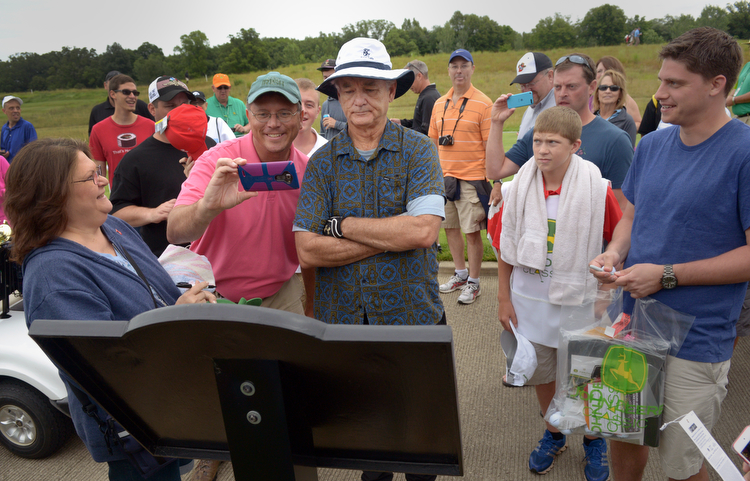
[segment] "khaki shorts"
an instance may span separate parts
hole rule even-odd
[[[298,314],[304,315],[304,309],[301,300],[304,291],[302,282],[297,277],[293,275],[289,280],[284,283],[277,293],[263,299],[261,306],[263,307],[281,310]]]
[[[448,201],[445,206],[445,219],[442,223],[441,227],[446,229],[455,228],[460,228],[463,233],[473,233],[486,229],[486,218],[485,211],[479,200],[475,188],[469,183],[465,181],[459,181],[460,189],[460,199],[456,201]]]
[[[720,415],[721,404],[727,393],[727,376],[730,365],[730,360],[717,363],[704,363],[684,360],[670,356],[667,358],[663,422],[669,422],[693,410],[709,431],[717,424]],[[662,468],[667,476],[674,479],[685,479],[698,473],[703,463],[704,459],[699,450],[678,423],[669,425],[661,434],[659,446]]]
[[[556,380],[557,368],[557,349],[532,342],[531,343],[535,350],[537,359],[537,367],[533,375],[525,384],[531,386],[547,384]]]
[[[746,115],[742,117],[734,117],[741,121],[749,125],[750,125],[750,115]]]

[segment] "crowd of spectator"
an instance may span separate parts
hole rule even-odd
[[[58,139],[36,140],[35,128],[21,117],[21,98],[6,95],[0,150],[1,197],[15,234],[14,257],[24,268],[24,305],[29,325],[36,318],[127,320],[140,312],[177,303],[215,302],[202,283],[181,294],[156,260],[172,243],[210,260],[218,297],[237,303],[244,298],[261,298],[263,306],[332,323],[375,325],[447,325],[441,294],[461,290],[457,303],[470,304],[479,299],[484,229],[498,253],[498,322],[533,344],[539,367],[526,383],[535,387],[541,412],[546,412],[555,392],[561,305],[583,302],[572,292],[589,293],[609,284],[625,288],[625,312],[632,311],[634,299],[649,296],[697,318],[679,353],[667,360],[664,422],[693,410],[710,430],[716,423],[726,391],[727,373],[736,336],[750,334],[750,316],[742,308],[750,278],[750,183],[743,181],[750,168],[749,140],[750,84],[740,45],[725,32],[699,27],[670,42],[661,52],[660,87],[641,112],[628,92],[628,79],[620,60],[571,52],[553,62],[544,52],[526,52],[518,61],[512,85],[532,96],[513,147],[504,150],[504,125],[515,112],[508,92],[493,101],[471,83],[476,66],[471,51],[456,49],[445,68],[452,87],[441,97],[423,61],[415,59],[395,70],[385,46],[377,40],[357,37],[342,46],[337,57],[321,63],[322,83],[272,72],[257,77],[244,101],[231,96],[232,81],[222,72],[213,76],[211,98],[169,75],[153,79],[144,103],[132,78],[118,72],[108,72],[104,83],[108,99],[91,110],[89,144]],[[641,479],[649,448],[590,435],[583,438],[587,481],[605,481],[612,472],[617,480]],[[659,448],[664,472],[672,479],[708,479],[702,456],[678,426],[665,429]],[[72,378],[66,377],[75,427],[96,461],[109,463],[111,480],[132,474],[122,452],[108,450],[94,418],[78,413]],[[245,191],[239,178],[255,164],[283,161],[296,172],[300,189]],[[529,458],[530,471],[545,475],[568,443],[564,433],[546,421],[544,434]],[[456,270],[444,285],[438,282],[437,240],[442,227]],[[388,118],[389,104],[410,90],[418,95],[412,119]],[[213,480],[219,462],[200,460],[191,479]],[[364,471],[363,481],[390,480],[394,474]],[[175,467],[152,479],[179,480]],[[407,474],[406,480],[435,480],[435,476]],[[43,188],[48,171],[56,174],[52,187]],[[319,132],[312,126],[320,115]]]

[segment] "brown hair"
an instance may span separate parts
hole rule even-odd
[[[48,138],[34,141],[23,147],[15,157],[6,175],[6,191],[4,203],[4,210],[13,229],[13,244],[10,258],[17,263],[22,263],[25,257],[33,250],[44,246],[61,234],[68,222],[66,207],[70,190],[70,183],[78,158],[78,152],[82,152],[91,158],[91,154],[87,144],[73,139],[56,139]]]
[[[596,78],[596,66],[590,56],[582,53],[572,53],[560,58],[554,68],[555,72],[561,72],[569,70],[576,66],[580,67],[587,84],[591,84]],[[573,56],[579,56],[585,60],[589,68],[579,63],[573,62],[568,58]],[[564,58],[564,62],[559,62]]]
[[[742,49],[736,40],[730,35],[720,30],[709,27],[701,27],[690,30],[681,35],[662,48],[658,56],[663,60],[670,59],[684,64],[688,71],[700,75],[708,81],[720,75],[726,77],[725,96],[733,89],[744,61]]]
[[[600,64],[604,65],[605,70],[614,70],[624,75],[625,75],[625,70],[623,64],[616,57],[610,56],[603,56],[597,61],[596,66]]]
[[[119,90],[120,86],[126,83],[136,83],[132,78],[124,74],[120,74],[113,77],[109,80],[108,87],[109,91]]]
[[[534,127],[534,133],[545,133],[561,135],[572,143],[580,139],[582,130],[582,124],[580,116],[572,108],[561,106],[555,106],[543,111],[537,118]]]
[[[620,87],[619,96],[614,109],[619,109],[623,107],[627,97],[626,80],[623,74],[615,70],[607,70],[602,75],[598,83],[601,84],[601,80],[605,77],[610,77],[613,85],[616,85]],[[594,111],[598,111],[600,109],[599,94],[598,85],[593,100]]]

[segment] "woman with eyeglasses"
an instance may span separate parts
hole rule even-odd
[[[89,320],[126,320],[151,309],[174,304],[216,302],[213,294],[203,290],[208,283],[199,283],[182,295],[166,272],[135,230],[122,220],[108,215],[113,206],[104,193],[108,182],[94,162],[86,144],[73,139],[41,139],[27,145],[17,154],[6,176],[5,211],[14,230],[11,259],[23,265],[24,287],[24,309],[28,326],[36,319]],[[110,449],[97,421],[83,412],[80,394],[71,388],[72,380],[61,372],[61,376],[66,385],[71,416],[76,430],[96,462],[109,462],[109,480],[142,479],[119,445],[112,445]],[[176,481],[180,479],[178,463],[173,462],[148,479]],[[95,405],[100,420],[107,420],[106,412]]]
[[[632,146],[635,147],[636,136],[637,130],[633,119],[624,106],[627,93],[625,85],[626,84],[624,76],[620,73],[614,70],[608,70],[600,77],[594,96],[594,114],[603,118],[628,133],[631,139]]]

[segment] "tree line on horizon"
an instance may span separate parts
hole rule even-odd
[[[166,73],[179,77],[212,75],[217,72],[232,74],[271,69],[305,63],[316,63],[328,58],[335,58],[341,45],[355,37],[372,37],[383,42],[391,56],[419,56],[441,53],[449,53],[457,48],[465,48],[471,51],[546,50],[565,47],[584,47],[618,45],[624,42],[625,35],[638,26],[642,32],[641,43],[652,44],[665,43],[696,26],[711,26],[725,31],[739,39],[750,39],[750,1],[740,0],[723,8],[708,4],[697,18],[685,14],[649,20],[638,15],[628,19],[620,7],[608,4],[590,9],[583,19],[572,22],[570,17],[558,13],[540,20],[530,33],[520,33],[486,16],[456,12],[444,25],[426,29],[415,19],[405,19],[400,28],[387,20],[364,20],[344,26],[340,33],[324,33],[301,40],[286,38],[261,38],[253,28],[242,29],[223,44],[211,46],[205,33],[196,31],[180,36],[180,43],[169,56],[162,49],[148,42],[134,50],[124,48],[116,41],[99,54],[93,49],[72,47],[43,54],[19,53],[0,63],[0,92],[15,92],[77,88],[93,88],[101,86],[106,73],[115,70],[130,74],[138,83],[146,83]]]

